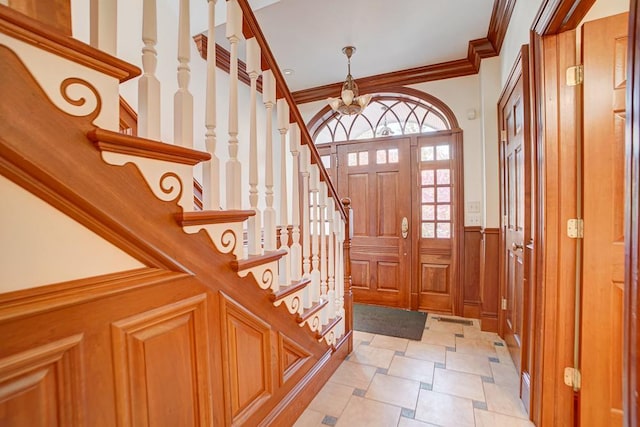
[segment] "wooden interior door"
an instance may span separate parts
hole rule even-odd
[[[525,193],[529,186],[529,158],[530,149],[528,102],[527,91],[525,87],[527,68],[527,48],[523,47],[499,103],[499,118],[502,132],[500,151],[501,176],[502,244],[501,264],[503,268],[501,285],[503,318],[502,331],[515,365],[520,374],[522,352],[525,330],[525,300],[528,293],[525,287],[525,258],[524,254],[525,238],[530,239],[530,230],[528,230],[526,214],[530,210]]]
[[[627,39],[627,13],[585,23],[583,28],[584,94],[584,237],[581,348],[581,360],[582,382],[580,419],[583,426],[621,426],[623,421],[622,400],[624,267],[624,239],[625,125],[626,110],[625,106]]]
[[[351,250],[351,269],[353,294],[355,302],[406,308],[410,308],[411,213],[410,148],[410,138],[394,138],[360,143],[349,143],[338,146],[338,191],[342,196],[351,197],[351,206],[354,212],[353,235]]]

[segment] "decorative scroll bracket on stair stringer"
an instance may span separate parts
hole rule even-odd
[[[317,332],[318,330],[319,332],[322,327],[321,314],[317,313],[307,319],[303,322],[299,324],[301,328],[302,326],[303,328],[306,324],[312,332]]]
[[[124,154],[109,152],[102,152],[103,160],[109,164],[118,166],[122,166],[128,163],[134,163],[145,179],[148,185],[158,199],[168,202],[176,202],[186,211],[194,211],[193,170],[191,165],[182,164],[160,160],[133,156]],[[184,185],[185,181],[188,185]]]
[[[265,290],[273,287],[277,282],[278,260],[252,267],[237,272],[240,277],[246,277],[250,272],[261,289]]]
[[[243,222],[229,222],[231,223],[198,225],[186,226],[183,227],[184,231],[190,234],[196,233],[202,229],[205,230],[216,247],[221,253],[231,253],[238,259],[242,258],[243,254],[243,242],[237,238],[243,235]]]
[[[115,131],[119,130],[119,80],[115,78],[52,53],[4,34],[0,32],[0,46],[4,46],[15,53],[36,81],[47,97],[58,109],[70,115],[80,117],[95,115],[93,124],[101,128]]]
[[[274,302],[274,306],[279,307],[283,302],[290,314],[302,314],[303,310],[302,297],[303,290],[299,290],[299,291],[292,294],[284,298]]]

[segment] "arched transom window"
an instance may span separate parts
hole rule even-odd
[[[433,103],[412,96],[395,94],[379,94],[374,96],[365,110],[359,115],[346,116],[331,112],[318,120],[312,120],[316,125],[312,130],[315,143],[319,144],[344,141],[362,140],[383,137],[424,133],[452,129],[452,125],[448,117]]]

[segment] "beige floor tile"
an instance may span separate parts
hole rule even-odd
[[[371,333],[363,332],[354,330],[353,332],[353,336],[354,340],[370,342],[373,339],[375,335]]]
[[[459,324],[446,322],[434,321],[428,325],[430,331],[447,332],[452,333],[456,333],[463,334],[463,326]]]
[[[522,418],[528,418],[528,414],[525,411],[523,404],[516,393],[501,386],[495,384],[485,383],[484,385],[487,407],[489,411]]]
[[[483,331],[478,328],[474,326],[463,326],[463,330],[464,338],[483,340],[489,341],[493,343],[497,341],[501,342],[501,339],[496,333]]]
[[[325,385],[308,406],[308,409],[314,410],[323,414],[338,417],[341,415],[353,393],[354,388],[331,382],[327,382]]]
[[[536,427],[531,421],[525,419],[521,419],[505,415],[487,411],[476,409],[474,410],[476,427]]]
[[[405,356],[408,357],[436,362],[441,363],[445,363],[445,356],[446,348],[443,346],[428,344],[420,342],[414,341],[410,341],[405,352]]]
[[[484,402],[485,398],[481,377],[477,375],[437,368],[434,371],[433,391],[445,393],[457,396]]]
[[[391,350],[404,352],[406,350],[409,340],[407,339],[387,336],[381,335],[376,335],[371,342],[370,345],[374,347],[389,349]]]
[[[393,350],[379,348],[368,345],[361,345],[349,356],[349,361],[357,363],[379,367],[387,369],[389,368],[391,361],[395,354]]]
[[[450,332],[442,332],[431,330],[424,330],[422,337],[421,342],[428,344],[438,345],[450,347],[455,347],[455,334]]]
[[[415,409],[421,382],[380,374],[376,374],[373,379],[365,395],[366,398],[387,403],[405,408]]]
[[[293,427],[321,427],[325,414],[319,412],[311,409],[306,409],[301,415],[296,422]]]
[[[420,390],[415,418],[418,420],[428,422],[447,427],[474,427],[474,421],[473,404],[471,400],[449,395],[426,390]]]
[[[491,377],[492,373],[488,358],[484,356],[478,356],[471,354],[452,352],[447,351],[446,356],[446,369],[470,373],[487,377]]]
[[[508,348],[505,343],[505,345],[503,346],[495,346],[495,350],[498,357],[501,363],[512,366],[515,369],[514,363]]]
[[[518,374],[513,364],[503,363],[490,363],[491,368],[495,384],[505,386],[511,388],[519,388],[519,379]]]
[[[492,342],[487,341],[456,337],[456,352],[475,355],[479,356],[492,357],[498,357],[495,348]]]
[[[365,390],[368,388],[371,381],[376,372],[377,368],[374,366],[370,366],[348,361],[343,361],[332,376],[329,381]]]
[[[418,420],[401,417],[399,423],[398,422],[398,427],[433,427],[433,426],[437,427],[437,425],[429,423],[418,421]]]
[[[431,384],[433,383],[434,362],[399,356],[394,356],[387,374]]]
[[[336,427],[354,427],[358,426],[377,427],[388,427],[397,425],[400,417],[401,408],[399,407],[355,396],[353,395],[339,420]]]

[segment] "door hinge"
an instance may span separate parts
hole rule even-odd
[[[567,68],[566,73],[566,86],[574,86],[582,84],[584,80],[584,69],[583,65],[577,65]]]
[[[581,375],[580,371],[576,368],[569,367],[565,367],[564,372],[564,382],[567,386],[571,387],[575,390],[579,390],[581,387]]]
[[[569,219],[567,222],[567,233],[568,237],[573,238],[584,238],[584,223],[583,219]]]
[[[503,310],[507,310],[507,299],[503,297],[501,301],[501,309]]]
[[[501,142],[506,143],[507,141],[507,131],[505,130],[501,130],[501,132],[500,136]]]

